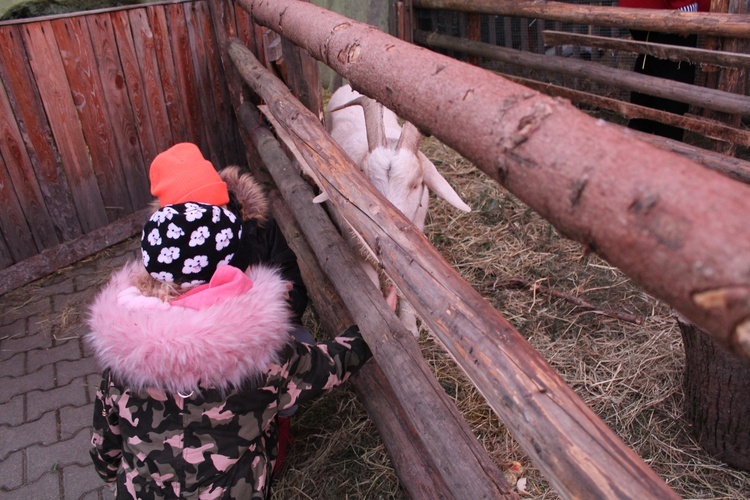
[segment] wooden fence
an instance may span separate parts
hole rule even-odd
[[[616,2],[607,0],[593,5],[586,1],[537,3],[532,1],[503,2],[452,0],[412,0],[414,31],[407,34],[416,43],[495,71],[524,85],[552,95],[567,98],[581,106],[617,122],[643,118],[678,127],[697,134],[697,142],[708,148],[732,154],[737,146],[750,147],[750,131],[741,122],[742,112],[732,103],[719,110],[721,100],[750,95],[749,75],[750,59],[750,16],[743,14],[674,12],[657,10],[619,8]],[[635,58],[638,53],[697,65],[695,85],[682,84],[633,72]],[[697,35],[699,49],[632,41],[628,29],[638,29]],[[685,117],[629,103],[630,91],[678,100],[692,105]],[[743,12],[743,7],[735,5],[736,12]]]
[[[151,200],[147,170],[154,156],[177,142],[193,141],[217,167],[243,162],[245,157],[220,60],[208,1],[193,1],[98,11],[75,15],[0,24],[0,205],[0,272],[2,292],[112,243],[114,239],[132,235],[140,222],[139,213]]]

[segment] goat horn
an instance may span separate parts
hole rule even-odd
[[[358,105],[362,106],[365,117],[365,125],[369,152],[373,152],[376,147],[386,147],[386,140],[383,116],[383,108],[381,104],[374,100],[361,94],[360,96],[330,110],[331,113],[353,105]]]
[[[400,135],[396,148],[398,150],[406,149],[406,151],[410,151],[416,154],[418,150],[422,135],[420,131],[410,122],[405,122]]]

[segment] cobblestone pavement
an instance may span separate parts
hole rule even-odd
[[[85,499],[89,500],[112,498],[95,472],[89,455],[93,401],[100,377],[99,370],[82,338],[86,330],[84,319],[87,306],[113,270],[136,256],[137,240],[131,239],[78,263],[0,297],[0,497],[4,500]]]

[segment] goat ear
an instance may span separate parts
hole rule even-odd
[[[447,181],[439,172],[433,163],[424,156],[420,154],[420,159],[423,167],[424,177],[424,184],[433,192],[438,196],[454,207],[465,212],[470,212],[471,208],[464,202]]]
[[[366,132],[369,152],[373,152],[377,147],[385,147],[386,141],[383,113],[383,106],[376,101],[365,96],[363,96],[357,100],[360,100],[364,111]]]
[[[404,124],[396,148],[398,151],[402,150],[409,151],[415,154],[418,152],[419,144],[422,138],[421,132],[411,123],[407,121]]]

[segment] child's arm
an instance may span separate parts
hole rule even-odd
[[[285,364],[282,371],[288,373],[289,377],[280,395],[280,410],[284,410],[297,404],[306,402],[319,396],[344,382],[351,375],[360,369],[372,355],[357,326],[352,326],[340,335],[329,341],[316,345],[311,345],[295,342],[293,347],[294,351]]]
[[[115,482],[120,463],[122,452],[122,441],[118,421],[117,407],[114,403],[109,389],[112,384],[108,371],[103,378],[100,388],[97,392],[94,407],[92,443],[93,447],[90,452],[97,473],[106,483],[111,484]]]

